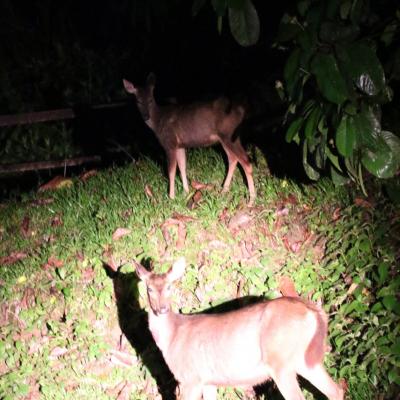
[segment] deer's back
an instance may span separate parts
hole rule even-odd
[[[180,319],[169,347],[164,356],[171,370],[180,382],[196,381],[216,385],[253,385],[265,381],[270,375],[270,367],[276,362],[286,363],[289,359],[302,363],[305,350],[299,352],[299,350],[307,348],[314,334],[316,325],[315,318],[316,311],[300,300],[285,298],[254,304],[228,313],[211,315],[205,314],[176,316]],[[301,354],[301,359],[297,359],[297,354]]]
[[[228,100],[224,98],[220,98],[211,102],[197,103],[179,106],[169,106],[163,107],[163,111],[160,116],[159,127],[156,133],[160,141],[168,147],[206,147],[221,141],[221,137],[230,138],[237,127],[242,121],[244,114],[244,109],[240,106],[231,106]]]

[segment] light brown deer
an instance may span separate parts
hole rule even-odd
[[[184,192],[190,192],[186,172],[186,149],[192,147],[207,147],[219,142],[225,151],[228,159],[228,171],[223,186],[223,192],[228,192],[234,172],[238,161],[243,168],[247,181],[250,197],[249,205],[253,204],[256,195],[252,173],[252,168],[246,152],[242,146],[239,137],[234,138],[234,132],[243,119],[245,111],[243,107],[238,105],[233,105],[225,98],[219,98],[212,102],[198,103],[187,105],[158,106],[154,98],[155,76],[150,73],[144,87],[136,87],[130,82],[124,79],[123,83],[127,92],[135,95],[138,108],[145,122],[153,131],[167,155],[169,184],[169,198],[175,198],[175,178],[177,164],[180,171]]]
[[[179,383],[180,400],[216,400],[218,386],[228,386],[248,388],[272,378],[283,396],[287,400],[305,400],[297,380],[297,374],[303,376],[331,400],[342,400],[344,395],[342,388],[333,381],[324,368],[323,362],[327,332],[327,317],[321,308],[298,298],[284,297],[247,306],[234,311],[217,314],[194,314],[188,315],[174,313],[171,309],[172,283],[183,275],[185,268],[185,259],[178,259],[166,274],[153,274],[136,262],[136,270],[139,278],[146,283],[149,305],[149,328],[171,371]]]

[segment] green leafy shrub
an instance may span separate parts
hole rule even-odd
[[[383,128],[381,118],[382,106],[392,100],[393,93],[388,84],[384,69],[377,53],[381,47],[391,45],[399,31],[399,13],[395,14],[388,4],[377,11],[373,7],[373,3],[366,0],[333,0],[327,1],[307,0],[297,2],[297,16],[285,15],[282,19],[278,35],[278,43],[291,49],[284,70],[284,91],[289,104],[287,115],[288,128],[286,134],[287,142],[293,141],[302,146],[304,168],[310,178],[316,180],[327,165],[335,183],[344,183],[346,174],[361,185],[364,191],[362,173],[363,168],[378,178],[387,178],[392,176],[398,171],[400,164],[400,140],[395,134]],[[387,35],[389,26],[391,35]],[[385,16],[380,10],[385,9]]]
[[[258,14],[251,0],[211,0],[211,4],[217,16],[217,26],[220,33],[222,30],[222,25],[223,17],[227,14],[231,33],[235,40],[242,46],[248,46],[253,45],[258,41],[260,30],[260,24]],[[192,9],[192,15],[196,16],[205,4],[207,0],[193,0]]]
[[[393,239],[393,233],[399,228],[397,222],[387,223],[391,218],[382,218],[383,214],[395,217],[396,211],[390,206],[384,206],[380,212],[350,206],[343,211],[343,216],[333,229],[328,227],[330,239],[327,244],[327,254],[323,278],[322,289],[333,313],[330,322],[331,343],[335,346],[337,374],[347,380],[352,398],[364,399],[377,397],[378,392],[385,398],[392,398],[398,391],[400,383],[400,305],[398,298],[400,287],[399,267],[396,263],[396,249],[400,243]]]

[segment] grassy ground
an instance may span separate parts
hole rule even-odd
[[[163,272],[178,256],[185,255],[189,267],[176,292],[176,308],[184,312],[199,311],[247,294],[276,297],[283,288],[281,277],[289,277],[302,296],[323,300],[330,317],[330,342],[333,350],[326,358],[326,364],[332,375],[348,384],[348,398],[361,399],[391,398],[398,389],[399,379],[399,286],[399,211],[378,196],[367,201],[334,188],[326,181],[307,186],[267,176],[265,165],[255,169],[258,197],[254,209],[246,208],[247,191],[238,173],[230,193],[222,196],[219,191],[225,172],[223,160],[215,150],[196,150],[189,153],[188,168],[190,177],[196,181],[211,183],[194,202],[192,195],[185,197],[178,179],[177,200],[167,199],[167,182],[160,167],[150,160],[142,160],[127,167],[103,171],[86,180],[75,179],[72,185],[59,190],[27,195],[20,201],[0,205],[0,329],[0,399],[143,399],[172,398],[175,385],[150,337],[146,324],[144,288],[136,279],[131,260],[137,259]],[[241,391],[220,390],[220,399],[242,399]],[[270,384],[261,396],[269,399],[280,398]],[[305,384],[306,398],[318,398],[318,394]]]

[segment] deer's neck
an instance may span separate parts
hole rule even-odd
[[[165,314],[155,315],[151,310],[149,313],[149,328],[155,341],[157,345],[165,356],[175,332],[177,319],[179,316],[171,311]]]
[[[157,132],[161,113],[160,108],[157,104],[154,98],[149,105],[149,110],[148,108],[149,116],[150,118],[146,121],[145,122],[153,131]]]

